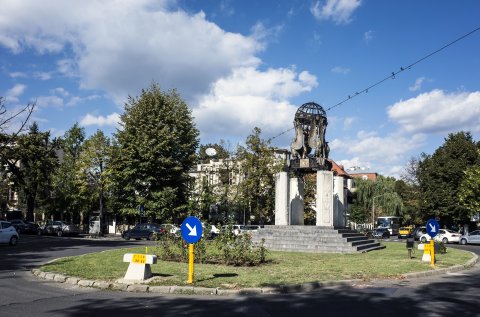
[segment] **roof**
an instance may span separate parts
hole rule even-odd
[[[343,177],[351,179],[352,177],[351,175],[347,173],[344,169],[344,166],[342,165],[337,164],[336,162],[330,159],[329,160],[332,164],[332,171],[338,176],[343,176]]]

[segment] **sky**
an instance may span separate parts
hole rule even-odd
[[[288,149],[294,136],[292,129],[295,112],[303,103],[316,102],[327,111],[328,126],[325,137],[330,146],[330,158],[352,170],[357,167],[387,176],[399,177],[410,159],[423,153],[432,154],[451,132],[470,131],[475,141],[480,141],[480,29],[435,54],[430,54],[480,27],[480,1],[472,0],[394,0],[390,1],[368,0],[216,0],[104,0],[0,0],[0,96],[5,97],[8,110],[13,112],[31,102],[37,103],[32,118],[43,131],[49,130],[54,137],[60,137],[78,121],[89,136],[99,129],[112,136],[119,127],[119,120],[128,96],[136,97],[154,81],[165,91],[175,88],[189,106],[200,134],[201,144],[214,143],[224,140],[233,145],[242,143],[255,127],[260,127],[264,139],[272,138],[272,146]],[[367,88],[383,80],[381,84]]]

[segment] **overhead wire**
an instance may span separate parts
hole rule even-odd
[[[363,93],[367,93],[373,88],[377,86],[390,79],[395,79],[396,75],[401,73],[412,68],[417,64],[429,58],[452,45],[460,41],[476,32],[480,30],[480,27],[478,27],[459,37],[438,49],[426,55],[405,67],[401,67],[398,71],[391,72],[388,76],[374,83],[367,87],[348,96],[334,105],[326,109],[325,111],[329,111],[347,102]],[[287,130],[286,130],[275,136],[268,139],[270,141],[294,129],[293,127]]]

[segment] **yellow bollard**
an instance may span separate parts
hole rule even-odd
[[[188,275],[188,279],[187,283],[192,284],[193,282],[194,264],[194,244],[189,244],[189,264]]]
[[[433,237],[430,241],[430,247],[431,263],[431,267],[434,268],[435,260],[434,243]]]

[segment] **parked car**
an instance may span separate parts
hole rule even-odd
[[[411,236],[413,231],[413,228],[411,227],[400,227],[399,230],[398,238],[407,238]]]
[[[468,244],[480,244],[480,230],[476,230],[469,233],[465,234],[460,237],[459,243],[463,245]]]
[[[16,245],[18,243],[19,237],[19,236],[16,230],[12,225],[10,222],[4,221],[0,221],[0,243],[7,243],[12,246]]]
[[[227,228],[231,227],[232,233],[235,235],[240,235],[246,232],[253,232],[258,230],[261,226],[257,225],[244,225],[236,224],[234,225],[226,225],[222,226],[221,230],[223,231],[229,229]]]
[[[166,234],[167,230],[159,224],[151,223],[144,223],[135,225],[132,229],[127,230],[122,233],[122,238],[126,240],[134,239],[138,240],[142,239],[153,240],[156,238],[156,235]]]
[[[434,237],[434,241],[441,242],[445,244],[450,243],[458,243],[460,240],[461,235],[458,233],[448,229],[439,229],[438,234]],[[419,240],[423,243],[430,241],[431,239],[430,235],[427,233],[422,234],[422,235]]]
[[[38,230],[38,225],[31,222],[27,222],[20,219],[14,219],[9,221],[19,234],[24,233],[29,233],[36,234]]]
[[[181,229],[180,228],[173,224],[160,224],[160,228],[166,229],[165,230],[165,232],[177,236],[175,237],[179,237],[181,233]]]
[[[377,239],[381,239],[390,238],[390,231],[387,229],[389,228],[378,227],[380,228],[376,228],[373,232],[373,237]]]
[[[39,235],[58,235],[56,236],[70,235],[74,236],[79,234],[81,232],[78,226],[62,221],[52,221],[50,220],[45,224],[39,227],[37,231],[38,236]]]
[[[415,240],[420,240],[420,237],[424,234],[426,233],[426,227],[422,226],[421,227],[417,227],[413,229],[412,234]]]

